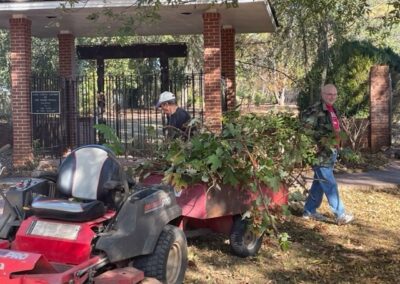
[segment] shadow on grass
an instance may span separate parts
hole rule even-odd
[[[292,283],[307,282],[330,283],[394,283],[400,274],[400,252],[398,248],[400,244],[399,235],[387,230],[380,230],[379,234],[382,239],[386,238],[395,240],[395,245],[390,249],[386,250],[374,248],[363,248],[361,242],[357,242],[357,236],[364,238],[377,233],[377,229],[357,223],[352,224],[353,228],[350,236],[346,236],[356,245],[348,245],[337,242],[317,230],[313,230],[295,221],[286,224],[284,230],[288,231],[292,237],[293,245],[297,250],[296,255],[303,259],[309,259],[312,261],[306,261],[302,266],[293,268],[292,270],[282,269],[275,269],[265,273],[267,279],[272,279],[277,283]]]
[[[400,198],[400,185],[396,188],[387,188],[369,189],[359,189],[359,191],[367,193],[374,192],[382,193],[391,197],[393,197]]]
[[[202,262],[212,265],[215,270],[228,268],[232,271],[257,270],[265,276],[265,283],[396,283],[400,273],[400,236],[393,231],[384,230],[356,222],[346,228],[349,234],[331,234],[326,231],[328,226],[337,226],[333,224],[322,224],[317,222],[311,226],[298,217],[293,217],[281,227],[281,231],[288,232],[293,243],[291,249],[285,253],[280,251],[275,240],[267,244],[269,248],[262,251],[258,256],[246,258],[240,258],[232,255],[226,235],[212,235],[188,240],[189,245],[195,246],[200,249],[212,251],[202,255]],[[374,245],[370,247],[364,243],[369,239],[378,241],[390,239],[393,246],[386,249],[381,249]],[[263,283],[256,280],[250,283]],[[336,227],[339,231],[345,227]]]
[[[188,245],[189,246],[195,246],[199,249],[206,249],[215,251],[219,251],[225,254],[230,254],[231,252],[230,246],[228,242],[227,241],[229,237],[226,235],[215,233],[209,233],[209,234],[202,236],[189,238],[187,239]]]

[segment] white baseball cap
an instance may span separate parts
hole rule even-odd
[[[158,101],[156,105],[157,108],[160,107],[161,104],[165,102],[174,101],[175,101],[175,95],[172,93],[168,91],[166,91],[162,93],[161,94]]]

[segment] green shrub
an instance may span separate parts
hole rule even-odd
[[[345,148],[340,151],[340,161],[346,164],[355,165],[359,165],[363,163],[364,163],[364,159],[361,153],[357,151],[353,151],[353,150],[349,148]]]

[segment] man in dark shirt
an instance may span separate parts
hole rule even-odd
[[[166,136],[170,138],[185,137],[187,136],[187,124],[190,120],[190,116],[188,112],[182,108],[177,106],[176,101],[175,95],[170,92],[166,91],[161,94],[158,102],[156,106],[161,108],[163,112],[167,115],[167,124],[165,128],[166,132]]]

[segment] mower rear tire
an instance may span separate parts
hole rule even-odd
[[[143,271],[146,277],[153,277],[166,284],[182,283],[183,282],[187,266],[187,244],[184,232],[180,229],[171,225],[166,225],[161,233],[154,250],[153,254],[138,257],[134,259],[133,265],[134,267]]]
[[[257,234],[251,230],[251,219],[245,218],[247,219],[243,219],[240,215],[234,217],[234,220],[229,239],[231,248],[234,254],[240,257],[256,256],[261,247],[263,238],[263,234],[259,235],[255,235]]]

